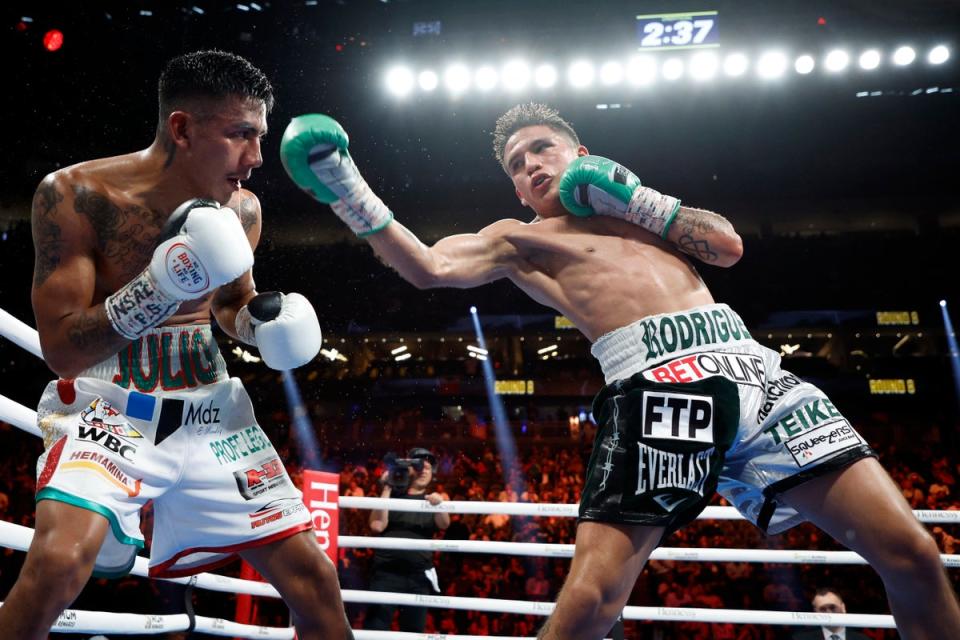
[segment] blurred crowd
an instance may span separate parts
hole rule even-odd
[[[408,446],[429,445],[438,459],[433,487],[446,500],[578,503],[591,436],[587,428],[559,439],[519,441],[517,459],[510,465],[499,456],[491,438],[471,438],[448,443],[431,438],[432,421],[414,418],[408,411],[388,419],[391,438],[381,438],[372,446],[342,443],[324,456],[324,467],[339,472],[342,496],[380,496],[379,478],[387,450],[404,451]],[[813,589],[828,583],[843,592],[851,613],[888,613],[880,581],[870,569],[862,566],[651,561],[635,587],[629,605],[722,608],[757,610],[808,611]],[[486,554],[439,553],[434,556],[443,595],[547,602],[555,599],[569,567],[569,559]],[[940,437],[940,427],[927,428],[922,437],[892,437],[901,430],[886,425],[881,429],[862,426],[884,463],[914,509],[956,510],[960,465]],[[837,550],[842,548],[814,527],[804,524],[779,536],[767,537],[747,522],[699,520],[663,541],[669,547]],[[572,544],[576,538],[573,518],[453,514],[451,526],[441,535],[446,539]],[[0,423],[0,443],[5,472],[0,479],[0,518],[32,527],[35,460],[41,450],[40,440]],[[181,586],[132,578],[117,581],[93,580],[74,607],[148,613],[182,612],[184,594]],[[429,609],[427,631],[452,634],[533,636],[543,618],[523,615]],[[776,626],[687,623],[647,623],[625,621],[626,637],[670,639],[745,639],[770,640],[789,637],[791,629]],[[372,551],[368,549],[340,549],[339,571],[343,588],[365,590]],[[262,420],[297,483],[303,475],[296,441],[287,429],[270,427],[271,420],[285,418],[280,412]],[[235,599],[198,591],[190,595],[202,615],[234,618]],[[340,535],[370,536],[367,510],[340,510]],[[8,591],[17,574],[24,554],[5,549],[0,554],[0,594]],[[257,600],[257,624],[287,625],[287,613],[278,601]],[[957,553],[960,526],[946,524],[929,526],[943,553]],[[363,628],[364,606],[348,604],[348,613],[355,628]],[[867,630],[877,640],[897,637],[893,631]],[[144,516],[145,533],[149,538],[150,510]],[[960,572],[950,570],[955,584],[960,583]],[[420,428],[403,429],[404,423],[420,424]],[[713,504],[725,504],[718,496]]]

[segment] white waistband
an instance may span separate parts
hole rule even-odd
[[[126,389],[133,389],[147,393],[181,390],[219,382],[228,378],[225,362],[221,354],[209,324],[159,327],[152,329],[116,354],[82,372],[78,376],[108,381]]]
[[[591,346],[591,352],[600,363],[607,385],[618,379],[623,379],[663,361],[699,351],[707,347],[730,347],[753,340],[739,315],[725,304],[710,304],[677,312],[648,316],[603,335]]]

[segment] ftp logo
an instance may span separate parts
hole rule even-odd
[[[266,480],[270,480],[283,474],[283,468],[278,459],[273,459],[263,464],[258,468],[246,470],[246,478],[248,487],[257,487]]]

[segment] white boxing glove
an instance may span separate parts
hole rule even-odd
[[[208,200],[192,199],[179,206],[171,215],[160,236],[161,242],[154,251],[151,261],[145,270],[105,300],[105,309],[114,329],[128,339],[136,339],[175,313],[181,302],[202,297],[217,288],[234,280],[252,268],[254,261],[252,249],[237,215],[233,210]]]
[[[265,292],[257,295],[236,314],[235,327],[238,336],[246,342],[257,346],[265,365],[276,370],[290,370],[308,363],[316,356],[322,345],[322,334],[315,310],[306,298],[298,293]]]

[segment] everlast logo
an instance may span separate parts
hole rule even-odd
[[[213,405],[212,399],[207,406],[191,403],[188,408],[184,423],[189,425],[196,424],[205,425],[220,424],[220,420],[219,416],[220,408]]]
[[[689,490],[703,496],[704,484],[710,473],[711,465],[711,455],[716,451],[712,447],[703,451],[685,454],[667,452],[637,442],[639,449],[639,462],[636,495],[656,490],[671,488]]]
[[[645,391],[643,398],[643,435],[649,438],[704,442],[712,444],[714,440],[713,427],[713,408],[712,397],[706,396]]]
[[[98,428],[86,427],[80,424],[79,431],[79,439],[92,442],[110,451],[118,454],[128,460],[132,460],[137,450],[135,446],[126,443],[104,430]]]

